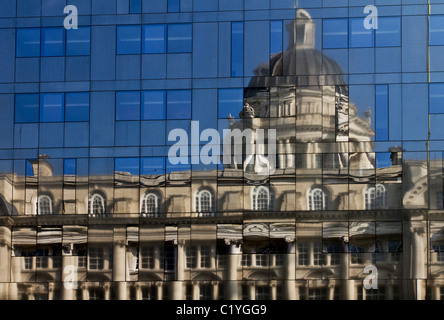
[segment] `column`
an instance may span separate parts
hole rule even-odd
[[[49,283],[48,286],[48,300],[54,300],[54,290],[55,284],[53,283]]]
[[[342,291],[341,296],[342,294],[342,299],[347,300],[352,300],[354,296],[354,281],[349,279],[349,274],[350,254],[347,252],[343,252],[340,254],[341,258],[340,257],[341,267]],[[348,242],[348,239],[344,241]]]
[[[334,282],[330,281],[329,280],[328,289],[328,295],[327,299],[330,300],[334,300],[334,292],[335,286]]]
[[[239,258],[241,254],[241,244],[240,240],[225,239],[225,243],[230,246],[230,253],[228,257],[227,270],[227,279],[228,281],[226,291],[226,296],[227,300],[239,300],[239,295],[238,290],[239,292],[237,277],[238,268],[239,262]]]
[[[127,300],[127,289],[125,280],[126,280],[126,227],[115,227],[114,230],[114,236],[113,259],[113,281],[117,283],[117,300]]]
[[[157,300],[163,300],[163,282],[159,281],[157,281],[155,285],[157,286]]]
[[[194,281],[192,283],[192,300],[199,300],[199,295],[200,293],[199,286],[198,282]]]
[[[183,300],[183,282],[185,279],[185,249],[184,251],[185,244],[185,240],[180,240],[175,242],[176,247],[177,251],[176,270],[176,280],[172,284],[172,289],[170,295],[173,300]]]
[[[4,300],[8,299],[9,292],[9,284],[11,280],[10,278],[11,270],[11,250],[10,252],[11,244],[11,231],[9,227],[2,226],[4,227],[0,227],[0,300]]]
[[[101,286],[104,291],[104,300],[108,301],[109,299],[110,301],[110,284],[108,283],[102,283]]]
[[[82,291],[82,300],[89,300],[89,293],[87,287],[87,286],[85,283],[81,285],[80,288]]]
[[[287,254],[285,255],[284,266],[285,264],[284,293],[284,300],[296,300],[295,273],[296,258],[295,251],[295,237],[286,237],[285,240],[287,243]]]
[[[270,285],[271,289],[271,300],[277,300],[277,286],[276,282],[272,282]]]
[[[286,165],[288,168],[293,167],[295,167],[294,153],[291,147],[290,140],[291,139],[286,139],[285,143],[286,143],[285,147],[286,151],[287,165]]]
[[[212,300],[217,301],[215,300],[219,300],[219,290],[218,281],[212,281],[211,284],[213,289],[212,292]]]
[[[73,248],[73,244],[63,244],[62,259],[62,300],[73,300],[73,290],[77,288],[78,282],[77,268],[74,262],[74,258],[72,255]]]
[[[17,257],[15,256],[15,252],[14,245],[12,245],[11,252],[11,277],[10,292],[9,299],[13,300],[17,300],[18,298],[18,292],[17,283],[22,281],[21,280],[21,262],[22,257]]]
[[[249,300],[256,300],[256,292],[255,283],[254,281],[250,281],[248,282],[249,288]]]
[[[433,287],[432,298],[434,300],[440,300],[440,287],[439,283],[434,283]]]
[[[142,288],[140,284],[138,283],[135,284],[136,294],[136,300],[142,300]]]
[[[411,230],[412,232],[411,240],[412,242],[412,279],[414,279],[414,285],[416,293],[415,300],[424,300],[425,296],[424,286],[425,272],[424,264],[425,260],[424,253],[424,249],[422,235],[424,233],[424,229],[422,226],[416,227],[413,225]]]
[[[285,148],[283,144],[284,144],[284,141],[280,140],[278,141],[277,142],[278,162],[278,168],[281,169],[285,168],[286,166],[286,156],[284,152]]]

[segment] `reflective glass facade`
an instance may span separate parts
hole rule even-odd
[[[444,145],[444,0],[3,0],[0,6],[0,300],[350,300],[442,299],[444,289],[444,218],[443,161]],[[77,12],[64,13],[67,5],[75,6]]]

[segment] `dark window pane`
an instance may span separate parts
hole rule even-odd
[[[173,53],[188,52],[192,51],[192,24],[169,24],[168,27],[168,52]]]
[[[159,90],[157,91],[146,91],[142,93],[142,120],[158,120],[165,119],[165,107],[166,95],[164,90]]]
[[[65,121],[89,121],[89,92],[84,92],[80,93],[65,93]]]
[[[42,56],[65,56],[65,28],[42,28],[42,43],[41,52]]]
[[[168,12],[179,12],[180,10],[180,0],[168,0]]]
[[[350,47],[374,47],[374,38],[373,29],[365,29],[363,21],[361,18],[351,18],[350,21],[350,36],[349,43]]]
[[[40,28],[26,28],[24,29],[17,29],[17,54],[16,52],[17,57],[35,57],[40,56]]]
[[[39,122],[39,94],[17,94],[15,97],[15,122],[19,123],[28,122]]]
[[[157,24],[155,25],[147,25],[143,26],[143,53],[166,53],[166,39],[165,35],[166,31],[166,26],[163,24]]]
[[[64,118],[64,93],[42,93],[40,96],[40,122],[63,122]]]
[[[348,19],[323,19],[323,48],[348,48]]]
[[[122,91],[116,93],[116,120],[140,120],[140,91]]]
[[[142,7],[142,0],[130,0],[130,14],[141,13]]]
[[[401,21],[400,17],[380,17],[378,21],[378,29],[375,30],[376,36],[376,46],[380,47],[393,46],[401,46]],[[441,40],[443,35],[441,34]]]
[[[115,171],[118,172],[127,172],[131,174],[131,175],[135,175],[138,176],[139,174],[139,158],[116,158],[115,161]]]
[[[444,113],[444,84],[442,83],[434,83],[429,85],[430,107],[430,113]]]
[[[191,119],[191,90],[172,90],[167,92],[167,119]]]
[[[141,175],[160,175],[165,173],[165,158],[163,157],[149,157],[145,158],[141,158]]]
[[[243,106],[243,89],[219,89],[218,104],[218,118],[227,118],[230,116],[234,118],[238,118],[239,114],[242,110]]]
[[[141,48],[141,30],[140,26],[117,26],[117,54],[140,54]]]
[[[243,51],[244,53],[243,47],[244,39],[243,22],[233,22],[231,31],[232,35],[231,40],[231,77],[236,77],[243,76]]]
[[[429,18],[429,44],[432,45],[444,45],[444,15],[431,15]]]
[[[67,55],[77,56],[80,55],[90,55],[90,27],[80,27],[77,29],[70,29],[66,31],[66,35],[67,41],[66,47]]]

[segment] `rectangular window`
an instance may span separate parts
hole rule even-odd
[[[225,119],[228,117],[238,118],[239,114],[242,110],[243,106],[243,89],[219,89],[218,100],[218,118]]]
[[[351,18],[349,22],[350,33],[349,42],[349,47],[374,47],[374,37],[373,28],[367,29],[365,27],[362,18]]]
[[[429,85],[429,99],[430,113],[444,113],[444,84],[442,83],[432,83],[430,84]]]
[[[141,26],[117,26],[117,54],[140,54],[141,50]]]
[[[314,265],[324,265],[325,263],[322,243],[314,243],[314,248],[313,246],[314,252],[314,257],[313,261]]]
[[[186,249],[186,267],[189,268],[196,268],[197,266],[197,248],[194,246],[188,246]]]
[[[388,103],[389,99],[388,94],[388,85],[376,85],[375,118],[375,137],[377,141],[384,141],[388,140],[388,134],[389,112],[389,108]]]
[[[211,266],[211,250],[210,246],[201,246],[200,253],[200,267],[203,268],[210,268]]]
[[[143,45],[142,52],[145,53],[166,53],[166,24],[154,24],[152,25],[147,25],[143,26],[143,40],[142,47]]]
[[[276,54],[277,53],[282,52],[283,48],[283,22],[281,21],[270,21],[270,55]]]
[[[116,120],[140,120],[140,91],[117,91],[116,94]]]
[[[93,247],[88,249],[89,251],[89,269],[92,270],[103,270],[104,268],[104,253],[103,248],[93,248]]]
[[[78,27],[78,29],[70,29],[66,31],[66,54],[70,56],[90,55],[90,26],[84,27]]]
[[[70,92],[65,94],[65,121],[89,121],[89,106],[90,92],[82,92],[78,93]]]
[[[142,11],[142,0],[130,0],[130,11],[129,9],[130,14],[134,14],[141,13]]]
[[[251,256],[247,254],[243,254],[242,256],[241,265],[247,267],[245,266],[250,266],[251,264]]]
[[[48,257],[46,256],[37,256],[36,259],[36,268],[40,269],[44,269],[48,268]]]
[[[348,19],[323,19],[323,48],[348,48]]]
[[[40,28],[17,28],[16,52],[16,57],[36,57],[40,56]]]
[[[168,0],[168,12],[180,12],[180,0]]]
[[[85,268],[86,266],[86,256],[79,256],[78,259],[78,267],[81,268]]]
[[[309,258],[308,243],[298,243],[298,265],[309,265]]]
[[[173,53],[192,52],[192,24],[168,24],[168,52]]]
[[[39,122],[39,94],[15,94],[15,123]]]
[[[165,173],[165,158],[163,157],[148,157],[146,158],[141,158],[141,175],[161,175]]]
[[[64,93],[42,93],[40,96],[40,122],[64,122]]]
[[[154,269],[155,265],[155,252],[154,247],[143,247],[141,251],[141,265],[142,269]]]
[[[153,91],[144,91],[142,94],[142,120],[161,120],[165,119],[166,111],[166,94],[165,90],[155,90]]]
[[[191,119],[191,90],[168,90],[167,93],[167,119]]]
[[[244,26],[243,22],[232,22],[231,27],[231,77],[239,77],[243,76],[243,69],[244,65],[243,63],[244,49],[243,44],[244,46]]]
[[[137,177],[139,174],[139,158],[115,158],[115,171],[118,172],[122,172],[129,173],[132,175]]]
[[[32,264],[33,258],[32,256],[30,257],[24,257],[25,269],[28,270],[32,269]]]
[[[42,28],[42,35],[41,56],[65,56],[65,28]]]
[[[268,256],[263,254],[256,254],[256,266],[264,267],[268,266]]]
[[[444,15],[430,15],[429,18],[429,45],[444,45]]]
[[[378,20],[378,29],[375,30],[376,38],[376,46],[378,47],[401,46],[401,17],[380,17]],[[433,16],[429,17],[432,18]]]

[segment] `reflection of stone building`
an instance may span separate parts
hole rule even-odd
[[[357,107],[348,101],[347,88],[337,64],[314,49],[314,25],[304,10],[298,10],[297,22],[288,27],[293,40],[286,51],[271,57],[270,67],[260,66],[245,93],[246,100],[254,110],[255,117],[232,120],[232,128],[275,128],[277,132],[277,156],[275,173],[266,176],[257,174],[253,168],[233,165],[218,171],[188,171],[138,176],[116,171],[114,175],[56,175],[54,169],[64,161],[44,157],[32,163],[32,174],[9,173],[0,175],[0,299],[349,299],[439,298],[444,291],[442,230],[444,223],[438,219],[442,205],[442,195],[432,194],[433,185],[442,183],[442,174],[427,180],[427,163],[423,161],[399,161],[401,150],[393,149],[391,166],[376,168],[372,142],[373,133],[368,120],[357,116]],[[364,290],[363,284],[367,264],[378,267],[378,290]],[[71,288],[65,283],[73,280],[71,270],[77,270],[78,287]]]

